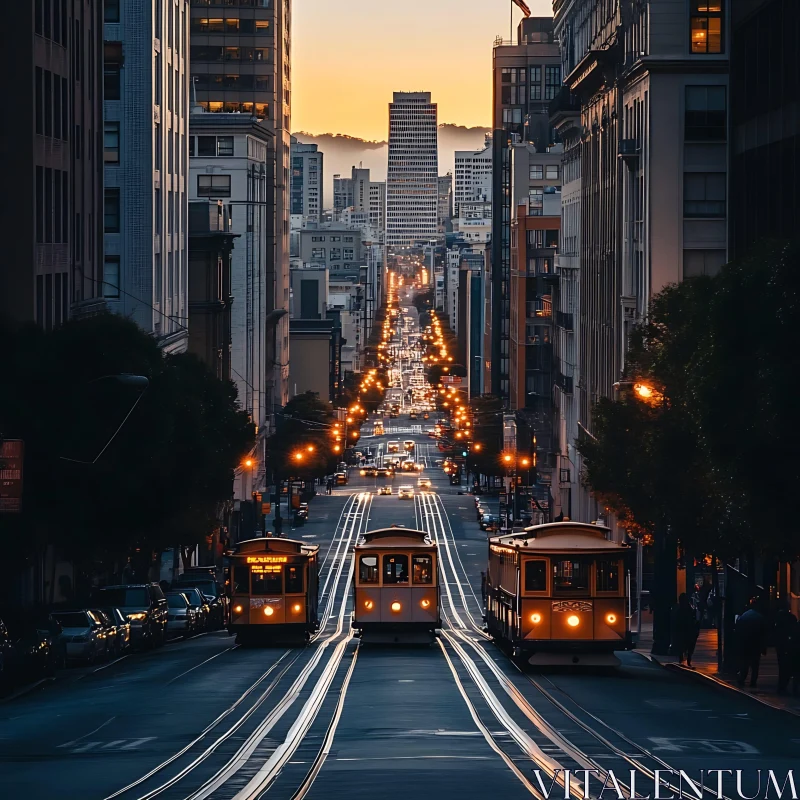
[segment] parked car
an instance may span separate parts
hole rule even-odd
[[[185,638],[194,634],[199,630],[199,612],[189,602],[185,593],[177,591],[171,591],[166,593],[168,608],[167,637],[181,637]]]
[[[496,515],[487,513],[481,517],[480,524],[481,529],[488,532],[494,532],[499,530],[499,519]]]
[[[53,675],[59,665],[59,658],[56,638],[59,627],[47,618],[43,620],[32,614],[14,610],[1,610],[0,615],[0,696],[25,682]]]
[[[196,588],[204,597],[209,608],[209,614],[208,629],[215,629],[223,627],[227,624],[229,613],[229,598],[225,595],[221,586],[214,579],[203,576],[196,578],[184,573],[174,582],[171,589],[181,591],[187,588]]]
[[[104,640],[105,644],[103,658],[109,658],[117,653],[118,648],[117,639],[118,633],[116,623],[103,610],[95,608],[88,609],[94,618],[99,620],[101,631],[100,637]]]
[[[87,609],[70,611],[58,611],[53,613],[53,617],[59,622],[62,627],[61,639],[66,644],[66,658],[70,661],[79,661],[92,664],[105,655],[106,649],[105,635],[100,620]]]
[[[189,604],[195,613],[196,632],[210,630],[211,607],[202,593],[196,587],[185,586],[175,590],[181,592],[186,598]]]
[[[118,608],[110,607],[105,607],[101,609],[116,628],[115,649],[115,654],[120,655],[127,651],[131,643],[131,625],[127,618]]]
[[[131,624],[131,640],[134,645],[149,647],[162,646],[166,638],[167,604],[162,588],[157,583],[110,586],[97,591],[96,602],[101,607],[111,606],[120,609]]]

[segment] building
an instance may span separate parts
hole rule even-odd
[[[309,391],[316,393],[323,402],[334,402],[338,397],[338,388],[341,378],[338,372],[341,356],[341,332],[335,319],[291,319],[289,325],[293,356],[290,368],[290,397]]]
[[[334,219],[338,219],[340,214],[344,209],[352,207],[354,203],[353,182],[352,178],[343,177],[339,174],[333,175],[333,199]]]
[[[452,173],[448,173],[444,176],[438,176],[437,226],[437,230],[439,234],[443,234],[450,229],[453,215],[453,178]]]
[[[438,181],[437,120],[437,105],[432,103],[430,92],[395,92],[389,107],[389,146],[386,191],[386,245],[389,249],[414,246],[418,242],[437,238]]]
[[[191,74],[198,103],[207,111],[217,113],[240,113],[247,117],[254,116],[274,135],[274,145],[270,150],[269,176],[274,194],[274,206],[267,235],[267,273],[269,277],[269,289],[265,304],[267,313],[284,317],[278,320],[274,338],[275,353],[268,362],[275,367],[274,402],[283,406],[288,400],[289,331],[288,327],[290,227],[291,119],[290,97],[291,89],[291,3],[260,0],[229,0],[215,6],[203,1],[191,3]]]
[[[385,231],[386,186],[385,181],[370,181],[369,190],[369,206],[370,224],[381,232]],[[381,236],[381,241],[383,240],[383,236]]]
[[[556,96],[561,85],[561,54],[554,37],[552,18],[530,18],[522,19],[518,27],[516,42],[497,40],[493,50],[493,59],[492,224],[492,275],[491,298],[492,302],[491,391],[502,398],[507,406],[510,402],[510,291],[511,271],[510,224],[514,208],[511,198],[511,145],[516,142],[528,142],[538,153],[546,153],[555,140],[549,118],[548,103]]]
[[[459,210],[459,216],[452,220],[452,230],[463,240],[471,244],[485,244],[491,240],[492,228],[492,217],[491,202],[478,201],[472,202],[461,202]]]
[[[261,431],[266,433],[273,424],[274,407],[284,404],[279,384],[280,369],[273,362],[281,350],[276,341],[283,311],[268,308],[273,288],[270,272],[269,236],[273,225],[274,204],[273,179],[270,171],[274,138],[268,127],[255,117],[239,113],[201,113],[191,115],[190,139],[189,192],[191,201],[209,200],[225,202],[230,209],[230,232],[239,237],[231,259],[231,292],[233,296],[231,350],[232,379],[237,386],[239,401]]]
[[[331,270],[358,269],[363,261],[361,231],[357,229],[339,224],[335,224],[329,227],[311,228],[304,229],[299,232],[299,257],[304,264],[319,265],[325,265]]]
[[[730,53],[731,144],[730,211],[731,257],[739,257],[764,238],[787,238],[796,236],[800,207],[797,189],[800,179],[797,155],[800,149],[800,133],[796,121],[797,86],[799,82],[796,43],[800,8],[797,3],[784,0],[750,0],[729,3],[732,27]]]
[[[220,200],[215,203],[203,200],[189,203],[188,226],[189,245],[188,258],[189,326],[189,351],[203,360],[219,380],[231,380],[231,311],[233,299],[231,292],[231,264],[235,238],[231,230],[231,207]]]
[[[9,109],[14,109],[0,132],[0,162],[11,186],[4,194],[2,218],[6,234],[6,263],[0,270],[0,316],[16,323],[34,322],[49,330],[72,316],[102,309],[103,249],[101,220],[104,152],[99,140],[102,127],[102,5],[16,2],[5,4],[5,20],[0,40],[5,65],[0,80]],[[108,276],[110,283],[119,285],[111,269]],[[75,47],[76,35],[83,46]],[[109,157],[108,138],[105,153]]]
[[[188,58],[189,36],[189,0],[169,4],[146,0],[140,3],[121,3],[113,21],[106,15],[104,38],[104,152],[105,174],[104,220],[105,238],[104,293],[109,309],[135,320],[146,331],[153,333],[167,352],[182,352],[188,348],[188,249],[187,210],[189,94]],[[153,113],[142,113],[152,107]]]
[[[561,43],[565,86],[580,107],[580,221],[577,340],[576,428],[565,433],[570,440],[582,429],[591,434],[593,405],[602,397],[610,397],[624,370],[629,333],[644,318],[651,297],[665,286],[691,276],[715,273],[728,258],[728,55],[730,48],[728,2],[686,3],[681,0],[651,0],[631,6],[618,0],[555,1],[555,24]],[[573,124],[560,108],[569,103],[554,102],[554,119],[563,128]],[[586,504],[577,504],[582,515]]]
[[[488,203],[491,211],[492,185],[492,152],[491,135],[487,135],[485,148],[475,151],[455,151],[455,173],[453,193],[454,208],[453,216],[457,218],[462,216],[461,205],[465,203],[472,204],[477,202]]]
[[[320,222],[323,200],[324,173],[323,164],[323,155],[316,144],[303,144],[292,135],[291,140],[291,206],[290,213],[292,217],[300,216],[305,221]]]
[[[323,265],[307,265],[299,268],[291,268],[291,290],[292,304],[289,318],[309,320],[326,318],[328,301],[329,269]]]

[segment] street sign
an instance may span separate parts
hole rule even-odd
[[[0,447],[0,513],[20,513],[23,483],[24,442],[20,440],[5,440]]]

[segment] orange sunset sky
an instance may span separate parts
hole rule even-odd
[[[341,133],[372,140],[385,140],[388,135],[388,107],[393,91],[430,91],[438,105],[438,121],[467,126],[491,126],[491,87],[492,45],[496,35],[508,40],[511,15],[511,0],[294,0],[292,42],[292,131]],[[552,16],[551,0],[526,0],[534,16]],[[515,6],[513,12],[514,34],[522,14]]]

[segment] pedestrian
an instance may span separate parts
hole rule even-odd
[[[785,600],[780,600],[777,606],[774,622],[774,638],[779,671],[778,680],[778,693],[786,692],[790,678],[794,677],[796,688],[798,677],[793,672],[794,651],[796,647],[796,640],[800,635],[797,618],[791,613]]]
[[[753,597],[744,613],[736,619],[735,632],[739,661],[738,682],[739,686],[744,686],[750,673],[750,688],[756,688],[760,664],[761,655],[766,652],[765,644],[766,632],[766,621],[763,615],[757,609],[758,599]]]
[[[688,596],[685,592],[680,594],[677,606],[673,607],[672,618],[672,652],[678,657],[679,663],[683,664],[685,658],[688,667],[692,668],[691,660],[699,633],[696,613],[689,600]]]

